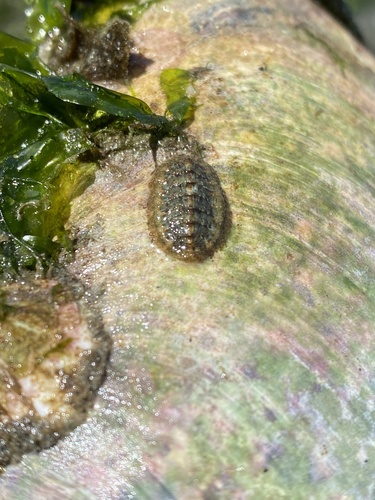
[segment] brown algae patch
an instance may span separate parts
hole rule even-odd
[[[39,53],[40,59],[58,74],[65,75],[77,73],[92,81],[102,81],[125,80],[128,74],[129,53],[132,44],[129,38],[129,25],[126,21],[118,19],[101,28],[86,28],[65,14],[65,27],[56,33],[52,30],[41,47]]]
[[[53,280],[31,280],[27,282],[9,284],[1,288],[0,303],[0,468],[20,460],[23,454],[30,451],[37,451],[53,445],[60,438],[84,421],[96,391],[103,379],[110,346],[109,340],[102,328],[100,319],[94,315],[83,294],[75,291],[75,285],[59,284]]]

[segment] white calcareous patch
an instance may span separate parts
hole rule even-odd
[[[29,282],[20,282],[2,287],[0,309],[0,467],[16,462],[28,451],[37,451],[55,444],[58,438],[65,435],[84,420],[96,392],[103,379],[109,350],[109,341],[102,328],[100,319],[94,314],[82,295],[77,295],[65,281],[63,286],[52,280],[36,280]]]

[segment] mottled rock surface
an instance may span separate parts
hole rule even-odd
[[[92,499],[159,498],[373,498],[375,493],[374,356],[375,306],[375,63],[371,55],[329,16],[309,1],[264,1],[225,0],[214,2],[171,0],[154,5],[144,14],[130,35],[146,59],[154,61],[132,83],[132,90],[162,114],[166,104],[158,82],[162,68],[177,67],[195,71],[198,109],[188,132],[205,147],[204,159],[215,168],[230,202],[233,220],[232,229],[225,247],[203,263],[185,263],[169,257],[152,245],[147,225],[146,208],[154,160],[147,146],[124,154],[124,162],[110,164],[98,173],[95,183],[73,205],[70,223],[77,236],[76,260],[69,268],[90,289],[114,344],[107,376],[88,420],[54,447],[7,469],[0,479],[0,498],[88,498]]]

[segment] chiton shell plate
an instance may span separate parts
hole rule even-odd
[[[150,185],[150,194],[147,207],[149,229],[153,242],[167,253],[185,261],[202,261],[210,257],[225,243],[230,226],[230,213],[228,201],[220,183],[219,177],[211,166],[200,159],[189,155],[180,154],[156,166]]]

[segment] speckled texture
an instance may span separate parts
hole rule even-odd
[[[19,461],[24,453],[38,450],[51,446],[76,426],[84,421],[95,393],[104,378],[110,343],[103,330],[100,318],[88,304],[76,283],[61,282],[54,280],[37,280],[25,277],[17,282],[2,286],[0,290],[0,354],[0,472],[5,465]]]
[[[147,147],[129,154],[124,165],[98,171],[96,182],[73,204],[71,220],[78,237],[76,260],[70,269],[85,282],[103,315],[104,322],[114,342],[107,378],[88,421],[56,446],[9,469],[0,479],[1,499],[52,498],[63,490],[65,498],[116,499],[144,498],[213,499],[284,498],[351,499],[375,497],[374,355],[375,295],[375,63],[371,56],[327,14],[308,1],[259,1],[225,0],[214,2],[176,0],[157,4],[145,13],[131,34],[146,58],[155,61],[131,84],[134,92],[162,113],[166,105],[157,80],[163,67],[203,68],[196,83],[198,105],[195,121],[188,130],[205,147],[204,160],[214,168],[229,199],[233,218],[232,230],[225,247],[203,263],[184,263],[167,256],[151,244],[147,226],[146,207],[154,161]]]
[[[44,44],[40,47],[39,56],[46,65],[58,74],[65,75],[78,73],[91,81],[126,79],[128,72],[129,55],[131,44],[129,37],[129,25],[126,21],[118,20],[108,24],[104,29],[87,29],[67,16],[67,25],[63,33],[51,34],[47,36]]]
[[[193,155],[183,154],[178,154],[170,160],[161,164],[157,164],[150,183],[150,194],[147,207],[148,223],[152,240],[163,250],[168,254],[187,262],[202,261],[212,256],[226,241],[230,227],[231,218],[229,204],[220,184],[220,180],[212,167]]]

